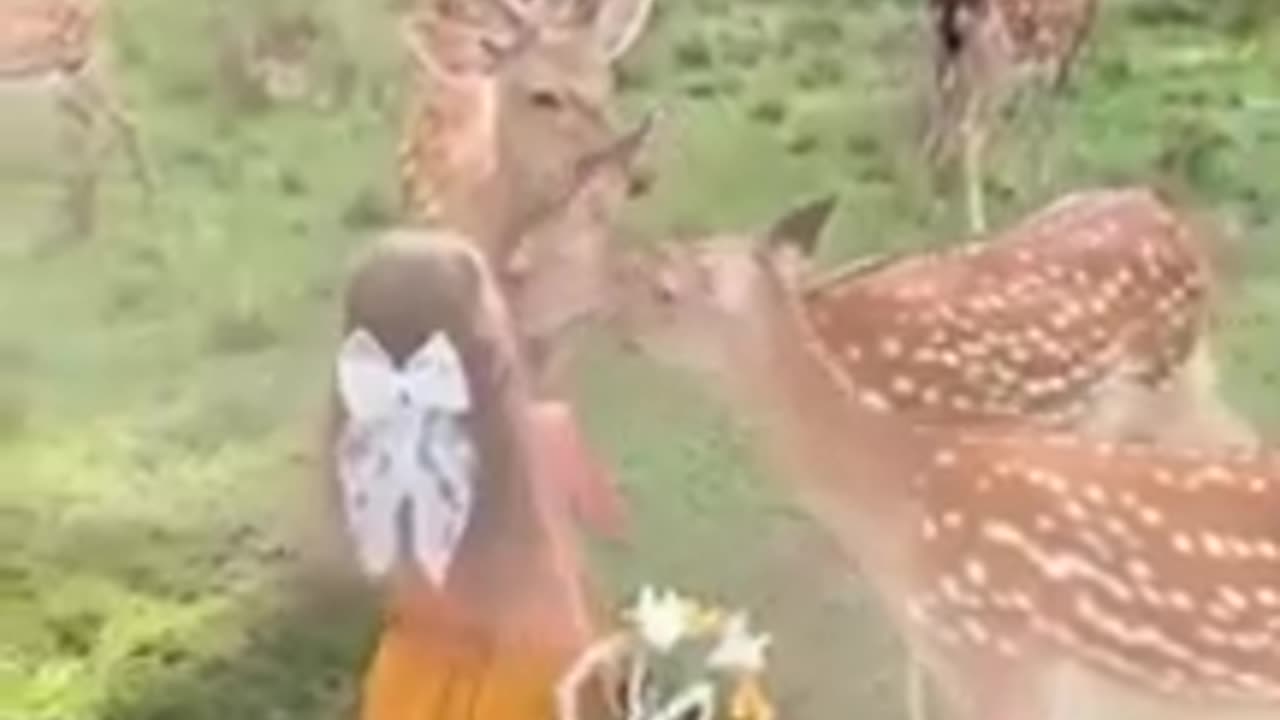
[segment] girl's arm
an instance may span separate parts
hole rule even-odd
[[[546,443],[539,450],[547,453],[547,466],[551,471],[549,480],[578,521],[597,535],[618,541],[625,534],[626,518],[625,503],[610,471],[591,451],[585,440],[573,409],[566,403],[558,401],[539,402],[533,411],[539,445]]]

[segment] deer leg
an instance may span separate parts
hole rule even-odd
[[[983,170],[984,135],[975,121],[970,120],[961,128],[963,147],[963,171],[967,213],[970,231],[976,234],[986,233],[987,223],[984,193]]]
[[[1028,155],[1032,157],[1034,181],[1040,189],[1047,188],[1052,180],[1056,156],[1056,148],[1054,144],[1054,137],[1056,128],[1055,113],[1058,98],[1044,87],[1032,90],[1029,98],[1031,127],[1030,138],[1031,147]]]
[[[59,240],[71,240],[88,237],[92,233],[95,219],[99,154],[94,147],[97,127],[96,116],[75,84],[62,89],[57,99],[57,111],[61,121],[62,171],[64,175],[64,197],[61,204],[55,235]]]
[[[106,79],[101,75],[102,71],[90,66],[73,78],[79,92],[93,110],[100,111],[113,128],[116,137],[122,142],[129,159],[135,180],[143,189],[146,201],[149,207],[153,199],[155,187],[154,174],[141,142],[136,123],[120,102]]]

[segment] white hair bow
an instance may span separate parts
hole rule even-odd
[[[338,391],[348,416],[335,449],[347,521],[363,570],[374,578],[390,571],[401,546],[401,513],[407,511],[413,558],[433,583],[442,585],[471,515],[474,496],[475,447],[464,420],[472,404],[465,372],[457,350],[443,333],[436,333],[398,368],[376,339],[367,331],[359,327],[344,340],[337,358]]]

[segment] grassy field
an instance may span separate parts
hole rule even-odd
[[[0,119],[0,185],[0,720],[303,720],[346,717],[377,624],[369,597],[322,593],[298,572],[313,485],[310,461],[337,317],[335,291],[350,252],[391,214],[391,149],[399,115],[399,63],[386,4],[363,0],[117,0],[112,7],[121,85],[136,110],[161,178],[161,190],[149,211],[118,160],[105,190],[100,237],[51,249],[46,239],[54,206],[47,107],[6,95]],[[837,188],[845,201],[824,253],[831,261],[881,249],[943,245],[961,237],[958,208],[929,193],[912,159],[914,94],[920,70],[917,0],[657,0],[662,14],[623,74],[629,106],[663,102],[671,112],[656,191],[629,214],[635,230],[646,233],[755,224],[810,193]],[[1009,220],[1070,188],[1102,183],[1157,182],[1174,188],[1237,237],[1242,260],[1226,301],[1220,348],[1231,398],[1266,429],[1280,419],[1276,335],[1280,301],[1280,26],[1262,0],[1103,0],[1102,20],[1059,118],[1051,186],[1021,183],[1024,148],[1011,142],[1000,160],[1007,171],[992,190],[998,222]],[[594,548],[599,571],[620,594],[646,579],[677,584],[755,607],[777,635],[776,682],[786,718],[899,718],[900,659],[893,639],[869,616],[831,546],[756,470],[740,433],[697,388],[596,342],[582,363],[580,392],[594,438],[619,467],[635,522],[626,546]],[[265,104],[246,80],[236,41],[272,13],[304,13],[314,24],[302,101]]]

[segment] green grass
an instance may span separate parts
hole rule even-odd
[[[347,257],[392,208],[391,161],[399,110],[397,60],[386,3],[348,0],[205,3],[123,0],[112,5],[123,89],[138,113],[162,188],[149,213],[118,158],[109,169],[99,238],[50,250],[43,245],[56,198],[49,181],[54,163],[43,140],[0,169],[0,611],[0,718],[28,720],[255,719],[346,718],[377,625],[370,597],[338,590],[305,572],[314,491],[311,458],[337,316],[335,294]],[[659,1],[662,14],[624,73],[628,107],[664,103],[670,111],[656,191],[627,214],[632,225],[649,233],[759,224],[803,196],[836,189],[844,203],[824,253],[830,262],[885,248],[942,245],[962,237],[959,207],[928,189],[915,167],[913,114],[920,64],[913,0],[795,2]],[[645,580],[668,582],[754,607],[778,635],[775,678],[789,718],[898,717],[900,657],[825,539],[757,471],[740,430],[698,388],[596,342],[583,362],[580,393],[593,437],[619,468],[635,522],[626,546],[594,548],[599,571],[619,593]],[[1019,144],[1003,153],[1008,170],[994,186],[996,220],[1007,221],[1074,186],[1127,181],[1172,183],[1241,239],[1244,268],[1227,299],[1220,349],[1231,399],[1266,428],[1280,418],[1276,338],[1280,161],[1280,26],[1256,4],[1105,0],[1103,19],[1068,99],[1059,105],[1052,186],[1018,182]],[[271,106],[249,98],[226,58],[236,32],[303,7],[317,23],[319,42],[308,63],[316,102]],[[1,97],[7,139],[48,131],[43,109]]]

